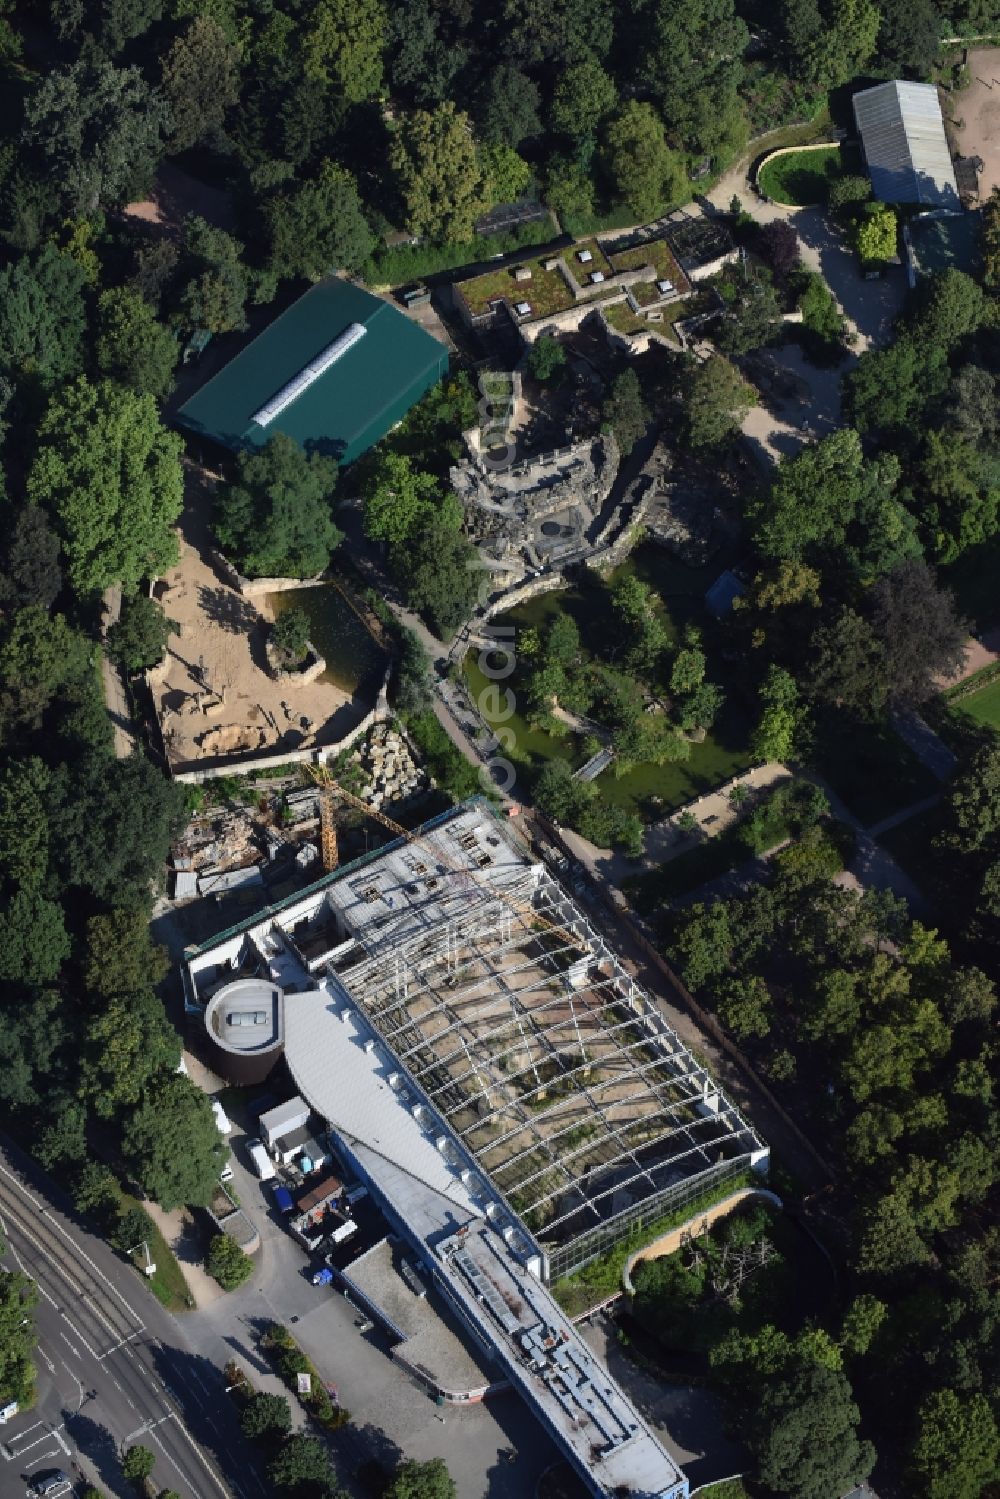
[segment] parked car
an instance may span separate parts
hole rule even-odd
[[[29,1492],[40,1499],[60,1499],[60,1496],[72,1495],[73,1487],[72,1481],[64,1471],[60,1469],[48,1473],[42,1477],[35,1478]]]

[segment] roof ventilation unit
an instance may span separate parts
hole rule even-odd
[[[291,380],[284,385],[267,403],[256,411],[251,418],[251,422],[262,427],[269,425],[335,363],[366,335],[365,325],[354,322]]]

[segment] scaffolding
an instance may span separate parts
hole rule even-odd
[[[543,1248],[553,1271],[568,1273],[607,1248],[674,1200],[697,1198],[709,1182],[744,1171],[765,1147],[570,897],[542,866],[523,862],[472,885],[416,842],[396,872],[355,893],[386,908],[359,933],[367,956],[352,965],[347,983],[351,996],[463,1151],[467,1152]],[[480,846],[467,829],[447,830],[471,862]],[[411,898],[423,887],[427,899]]]

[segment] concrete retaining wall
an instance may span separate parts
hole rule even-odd
[[[764,202],[774,202],[775,206],[793,211],[801,205],[779,203],[768,198],[759,186],[759,177],[762,170],[769,162],[785,156],[823,150],[827,150],[832,146],[840,145],[844,137],[843,132],[839,136],[825,141],[803,145],[778,148],[763,156],[753,169],[752,185]]]
[[[287,764],[324,763],[350,747],[375,724],[391,716],[388,705],[387,693],[392,666],[387,669],[375,706],[359,723],[339,740],[327,745],[244,757],[229,757],[223,762],[202,767],[188,766],[178,771],[171,771],[172,779],[183,784],[197,784],[231,775],[241,776]]]
[[[718,1220],[727,1216],[746,1199],[761,1198],[780,1210],[783,1204],[779,1197],[768,1189],[747,1187],[736,1192],[710,1207],[694,1215],[683,1224],[669,1231],[651,1243],[629,1256],[623,1270],[623,1283],[626,1294],[631,1296],[635,1293],[630,1273],[639,1261],[657,1259],[675,1253],[697,1229],[698,1234],[704,1232]]]
[[[302,588],[321,586],[328,581],[326,574],[322,573],[306,579],[282,578],[266,578],[248,579],[244,577],[221,551],[214,548],[209,553],[212,562],[221,571],[227,582],[243,596],[252,598],[271,593],[290,591]]]

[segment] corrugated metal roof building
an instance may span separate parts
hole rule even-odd
[[[186,429],[232,450],[261,449],[276,432],[285,433],[301,445],[349,463],[369,449],[448,371],[448,350],[395,306],[344,280],[333,278],[315,285],[272,322],[180,408],[176,421]]]
[[[861,91],[853,96],[853,109],[875,197],[886,202],[925,205],[958,210],[961,206],[951,156],[945,134],[937,90],[935,86],[896,80]]]

